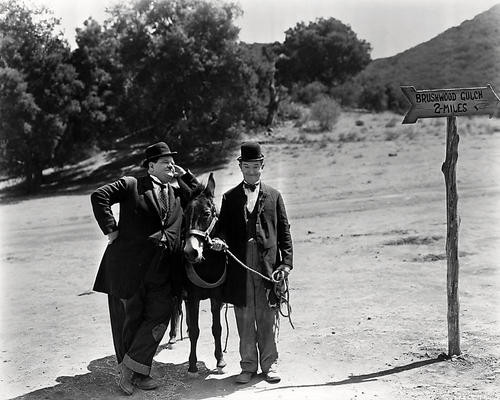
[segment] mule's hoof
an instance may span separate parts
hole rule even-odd
[[[216,372],[218,375],[222,375],[226,373],[225,372],[224,367],[220,367],[218,366],[217,365]]]
[[[224,359],[222,359],[217,362],[217,366],[218,370],[220,367],[221,369],[227,366],[227,364]]]
[[[198,371],[194,372],[192,372],[188,370],[187,374],[188,378],[193,378],[191,379],[197,378],[199,377],[199,373]]]

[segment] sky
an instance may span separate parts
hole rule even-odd
[[[283,42],[286,30],[293,27],[299,22],[308,23],[317,19],[333,17],[350,26],[357,36],[372,45],[372,59],[392,56],[430,39],[449,28],[456,26],[499,3],[500,0],[231,0],[240,5],[244,14],[235,23],[241,28],[240,40],[250,43],[255,42],[267,43],[276,41]],[[61,26],[71,46],[75,47],[74,36],[75,28],[82,26],[84,20],[90,16],[102,23],[106,17],[105,8],[119,0],[30,0],[35,4],[43,4],[54,11],[55,16],[61,19]]]

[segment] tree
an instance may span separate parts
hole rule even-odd
[[[95,19],[90,18],[84,21],[83,28],[76,28],[76,42],[78,46],[72,53],[71,61],[84,87],[80,94],[81,112],[73,117],[69,127],[70,131],[66,136],[68,144],[75,141],[87,143],[87,148],[98,147],[107,149],[113,146],[115,140],[123,135],[128,130],[120,113],[120,108],[125,96],[125,84],[124,67],[120,60],[119,47],[119,41],[115,36],[112,29],[104,29]]]
[[[68,120],[72,114],[79,111],[79,103],[74,98],[74,94],[81,89],[81,83],[77,80],[74,69],[69,63],[70,49],[59,33],[54,33],[59,21],[48,16],[45,9],[29,9],[15,0],[11,0],[0,5],[0,84],[2,91],[0,98],[1,126],[1,144],[4,157],[2,164],[6,170],[16,175],[22,174],[25,178],[26,189],[31,192],[36,191],[42,183],[42,174],[44,169],[55,165],[55,153],[65,134]]]
[[[97,54],[100,43],[78,42],[80,54],[87,54],[86,60],[93,65],[91,71],[101,69],[114,77],[118,72],[123,90],[115,96],[121,100],[113,105],[116,116],[121,119],[122,135],[139,135],[147,140],[158,139],[169,141],[174,146],[189,149],[192,156],[198,160],[207,160],[215,155],[214,146],[222,147],[236,135],[236,129],[247,113],[251,98],[250,71],[244,62],[237,41],[239,31],[232,21],[240,12],[236,6],[229,4],[215,5],[208,1],[198,0],[163,1],[137,0],[130,3],[117,4],[110,11],[110,16],[104,23],[102,32],[95,35],[116,40],[108,51],[117,57],[116,68],[112,65],[105,65]],[[80,31],[80,38],[90,38],[89,30],[96,27],[87,26],[85,35]]]
[[[292,83],[306,84],[317,80],[329,87],[333,87],[344,82],[365,68],[371,60],[370,56],[371,46],[366,41],[358,39],[354,31],[347,25],[333,18],[325,19],[321,18],[306,25],[302,22],[298,23],[295,27],[287,30],[285,40],[282,46],[282,51],[284,55],[277,64],[278,72],[280,81],[290,87]]]

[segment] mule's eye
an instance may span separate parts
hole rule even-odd
[[[209,217],[211,216],[211,212],[207,210],[208,211],[204,211],[204,217],[208,218]]]

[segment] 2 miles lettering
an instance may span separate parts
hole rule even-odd
[[[468,112],[467,111],[467,103],[449,104],[434,103],[433,108],[434,106],[434,113],[439,114],[460,113]]]

